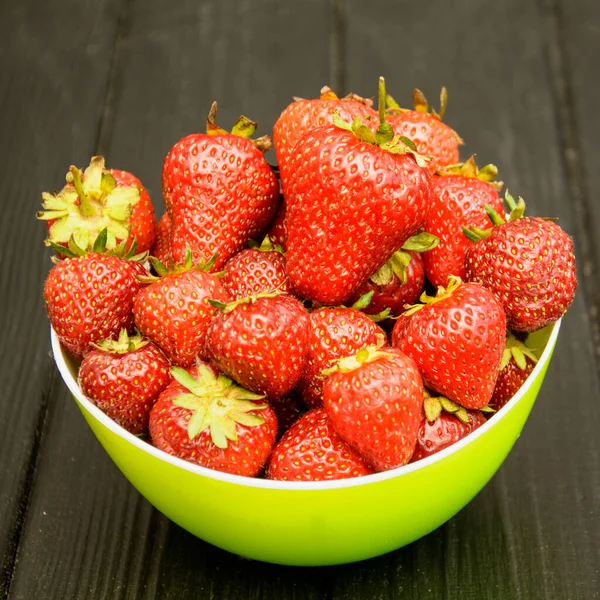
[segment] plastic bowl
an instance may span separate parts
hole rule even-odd
[[[170,456],[124,430],[113,422],[80,392],[77,382],[77,365],[61,347],[55,332],[51,332],[53,353],[58,369],[94,434],[121,471],[146,499],[170,519],[196,536],[214,545],[247,558],[286,565],[311,566],[349,563],[381,555],[411,543],[439,527],[465,506],[491,478],[503,462],[519,435],[532,408],[548,367],[560,328],[560,321],[532,335],[533,347],[543,348],[539,362],[522,388],[498,414],[466,438],[432,457],[389,471],[359,478],[327,482],[277,482],[231,475],[207,469]]]

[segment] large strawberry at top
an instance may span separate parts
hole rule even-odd
[[[228,259],[244,248],[249,240],[265,229],[276,212],[279,199],[279,185],[262,152],[270,147],[270,139],[266,136],[254,142],[248,139],[255,131],[256,124],[241,116],[230,133],[215,125],[216,103],[213,103],[207,123],[207,134],[190,134],[174,145],[164,160],[162,182],[165,205],[172,222],[171,249],[175,263],[183,264],[188,246],[192,250],[194,261],[207,261],[216,253],[215,269],[220,269]]]
[[[465,274],[464,262],[467,251],[473,242],[468,239],[463,232],[463,227],[490,228],[491,224],[486,213],[485,206],[489,205],[499,212],[504,211],[497,189],[501,183],[493,183],[497,170],[495,166],[489,165],[479,170],[472,157],[462,164],[449,167],[443,170],[441,174],[432,178],[433,197],[431,207],[425,227],[426,231],[437,236],[440,240],[439,245],[424,254],[425,268],[428,280],[435,286],[445,286],[451,274],[464,280]]]
[[[153,206],[146,190],[138,178],[126,171],[106,169],[104,158],[97,156],[92,158],[90,164],[83,173],[76,166],[71,166],[66,178],[67,184],[60,192],[54,194],[42,193],[44,210],[37,213],[37,218],[48,222],[48,237],[45,244],[51,245],[61,254],[59,246],[66,247],[72,239],[83,251],[91,251],[99,234],[106,228],[106,250],[113,250],[124,240],[128,250],[135,240],[137,252],[145,252],[152,247],[156,234],[156,223]]]
[[[418,162],[424,163],[421,157],[413,152],[410,140],[398,138],[385,120],[383,108],[385,102],[380,101],[380,126],[375,134],[357,119],[351,126],[335,116],[335,125],[310,131],[297,143],[290,167],[291,174],[288,185],[286,224],[287,230],[287,270],[292,286],[300,296],[328,305],[343,304],[366,279],[386,262],[405,241],[423,227],[431,202],[430,175]]]
[[[467,408],[481,410],[491,399],[506,341],[506,317],[500,303],[490,291],[478,284],[464,283],[451,276],[447,289],[439,288],[436,297],[422,296],[424,304],[416,305],[399,317],[392,332],[392,344],[414,359],[427,387]]]
[[[290,173],[290,162],[293,156],[294,147],[300,138],[308,132],[317,128],[332,124],[333,113],[337,112],[343,120],[350,121],[357,117],[377,121],[377,113],[370,107],[371,102],[353,94],[341,99],[328,87],[323,87],[319,99],[298,99],[287,106],[275,123],[273,131],[274,145],[283,189],[285,194]]]

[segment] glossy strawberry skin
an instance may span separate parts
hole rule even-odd
[[[210,325],[207,338],[207,347],[211,362],[218,369],[247,389],[274,398],[282,397],[293,389],[301,375],[305,362],[309,324],[309,317],[306,310],[298,300],[291,296],[284,294],[274,297],[260,297],[254,301],[240,304],[228,313],[218,312]]]
[[[525,382],[535,367],[535,362],[526,356],[525,358],[526,364],[526,369],[519,368],[514,359],[511,359],[504,368],[499,373],[490,403],[490,407],[497,411],[503,407],[519,390]]]
[[[229,441],[226,449],[221,449],[213,443],[208,429],[202,431],[191,440],[188,435],[188,423],[193,413],[189,409],[175,405],[173,400],[189,392],[177,382],[173,382],[161,394],[151,410],[149,427],[152,444],[171,455],[211,469],[238,475],[253,477],[259,474],[269,457],[275,442],[277,431],[277,419],[271,408],[257,409],[256,414],[265,419],[262,425],[252,427],[236,424],[237,442]]]
[[[502,307],[493,294],[482,286],[475,284],[462,284],[448,297],[428,305],[408,316],[401,315],[392,331],[392,344],[413,358],[418,366],[426,386],[444,396],[470,409],[480,409],[488,403],[492,396],[506,340],[506,318]]]
[[[374,472],[336,433],[324,409],[311,410],[298,420],[286,433],[274,449],[267,468],[267,479],[286,481],[319,481],[341,479],[367,475]]]
[[[416,146],[419,153],[433,158],[427,167],[432,174],[441,167],[455,164],[459,162],[459,143],[455,132],[438,118],[430,114],[417,111],[408,110],[389,115],[387,119],[394,129],[396,134],[405,136],[412,140]]]
[[[315,130],[305,135],[299,142],[290,165],[291,175],[286,199],[287,255],[287,270],[292,286],[300,296],[328,305],[342,305],[367,278],[386,262],[393,252],[424,225],[431,202],[430,177],[426,169],[419,167],[412,156],[388,153],[377,146],[360,141],[351,133],[334,126]]]
[[[276,290],[284,293],[290,291],[287,279],[285,255],[277,251],[263,251],[256,249],[245,249],[233,257],[226,263],[221,281],[223,286],[229,294],[233,301],[263,292]]]
[[[197,356],[203,357],[208,327],[216,309],[207,301],[211,299],[226,303],[230,299],[217,278],[211,274],[195,270],[190,270],[179,273],[167,275],[142,290],[135,299],[134,306],[135,324],[139,331],[158,345],[173,364],[183,367],[191,366]]]
[[[137,203],[133,207],[129,222],[131,226],[127,246],[129,249],[135,238],[137,243],[136,248],[136,252],[142,252],[149,251],[153,246],[156,236],[156,219],[153,206],[150,198],[148,192],[137,177],[131,173],[121,170],[113,169],[109,170],[115,179],[117,187],[137,187],[140,192],[140,197]]]
[[[350,298],[349,303],[354,303],[365,293],[374,292],[369,305],[361,310],[367,314],[377,314],[389,308],[391,316],[397,316],[406,310],[406,306],[417,302],[425,287],[425,276],[424,261],[420,253],[409,251],[412,259],[406,268],[407,281],[403,284],[394,273],[390,282],[384,285],[379,285],[368,279]]]
[[[516,331],[535,331],[557,320],[563,316],[573,300],[577,288],[576,267],[572,240],[556,223],[535,217],[523,217],[493,228],[490,235],[470,247],[465,258],[465,270],[467,280],[482,284],[493,292],[502,304],[506,313],[509,328]]]
[[[324,407],[337,433],[371,466],[377,471],[384,471],[406,464],[414,452],[423,403],[423,383],[415,362],[401,351],[385,347],[381,350],[389,355],[364,364],[349,373],[337,372],[329,376],[324,383]]]
[[[452,445],[485,423],[486,419],[482,412],[469,410],[467,413],[470,419],[469,424],[463,422],[455,416],[444,411],[440,415],[434,422],[430,423],[425,416],[423,417],[419,428],[416,447],[410,462],[414,462],[432,455]]]
[[[216,253],[217,257],[214,270],[220,269],[228,259],[244,248],[249,240],[265,229],[276,212],[279,200],[279,185],[275,176],[262,154],[250,140],[234,135],[219,135],[193,134],[182,139],[173,146],[164,161],[162,183],[165,205],[172,221],[172,256],[176,263],[184,264],[188,245],[192,251],[194,262],[207,261]]]
[[[277,245],[285,252],[287,249],[287,229],[285,225],[286,208],[285,201],[282,200],[279,206],[277,213],[268,230],[267,234],[272,244]]]
[[[322,406],[323,400],[323,388],[324,378],[320,376],[322,371],[331,366],[336,359],[354,355],[357,351],[366,346],[375,345],[385,339],[385,335],[379,326],[361,312],[352,308],[338,307],[336,308],[322,308],[310,313],[310,325],[308,337],[308,348],[303,375],[298,383],[298,387],[304,401],[309,407],[314,408]]]
[[[111,419],[136,436],[147,432],[150,410],[171,379],[169,372],[170,364],[158,347],[151,342],[146,345],[127,353],[121,354],[98,350],[93,350],[86,355],[79,370],[79,384],[83,393]]]
[[[337,111],[342,119],[351,123],[355,117],[359,117],[366,121],[378,124],[378,115],[373,109],[358,101],[349,99],[320,99],[301,100],[291,103],[282,113],[274,125],[273,134],[275,148],[282,186],[285,195],[291,172],[290,162],[291,163],[295,146],[302,136],[311,131],[318,128],[331,125],[333,113]]]
[[[466,177],[458,175],[432,177],[433,198],[432,205],[425,226],[427,232],[437,236],[440,240],[439,245],[424,254],[425,268],[428,280],[435,286],[446,286],[450,274],[465,279],[465,258],[468,248],[473,244],[463,233],[462,226],[488,229],[492,226],[485,210],[485,205],[490,204],[499,215],[505,213],[499,194],[490,183],[482,181],[474,177]]]
[[[92,348],[91,344],[96,343],[103,339],[117,336],[121,329],[130,329],[133,323],[133,307],[135,295],[144,287],[136,277],[144,268],[133,262],[112,256],[96,253],[89,253],[82,257],[63,260],[53,267],[46,280],[44,288],[44,296],[50,323],[65,348],[74,355],[81,358]]]
[[[172,259],[171,256],[171,242],[172,230],[171,221],[168,213],[164,213],[157,225],[157,233],[154,245],[151,250],[151,255],[155,257],[164,265],[168,267]]]

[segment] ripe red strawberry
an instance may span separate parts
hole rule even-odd
[[[112,250],[125,240],[127,249],[131,247],[135,239],[138,253],[148,251],[152,247],[156,234],[156,224],[153,206],[146,190],[138,178],[126,171],[106,169],[104,158],[94,156],[83,174],[78,168],[72,166],[66,176],[67,185],[57,194],[42,193],[44,211],[37,212],[37,218],[48,221],[48,234],[47,245],[52,245],[60,252],[57,246],[67,246],[71,237],[80,249],[91,252],[95,241],[102,230],[107,229],[106,249]]]
[[[424,263],[420,253],[411,251],[407,252],[401,250],[394,253],[390,259],[364,283],[354,293],[349,302],[355,302],[365,294],[373,292],[370,303],[362,309],[364,313],[376,315],[387,310],[391,316],[397,316],[404,312],[406,306],[416,302],[423,291],[425,283],[425,276]]]
[[[446,89],[442,87],[441,94],[441,103],[439,115],[434,109],[429,113],[429,105],[423,93],[416,88],[413,93],[414,110],[401,109],[397,103],[388,95],[387,103],[390,108],[388,120],[397,134],[405,136],[413,141],[419,153],[434,158],[428,165],[429,172],[434,173],[441,167],[455,164],[459,162],[459,151],[458,146],[463,143],[462,139],[448,126],[441,121],[446,110],[448,97]]]
[[[270,398],[278,398],[288,393],[296,385],[304,367],[307,345],[309,318],[307,311],[297,299],[286,294],[262,293],[221,307],[211,323],[207,338],[207,347],[211,361],[218,369],[250,390],[265,394]]]
[[[259,474],[271,453],[277,433],[277,421],[272,409],[265,403],[258,402],[262,397],[236,385],[223,375],[217,375],[207,364],[199,363],[189,372],[174,366],[171,371],[175,381],[165,389],[152,409],[150,416],[150,434],[153,445],[171,455],[211,469],[249,477],[253,477]]]
[[[267,468],[267,479],[289,481],[319,481],[340,479],[363,476],[374,472],[336,433],[323,408],[310,411],[298,420],[287,432],[275,447]]]
[[[576,266],[572,239],[556,223],[540,218],[522,217],[525,206],[521,198],[518,205],[508,193],[506,199],[511,211],[510,221],[506,222],[490,208],[488,211],[495,225],[490,231],[471,230],[475,243],[468,250],[465,262],[466,280],[482,284],[496,295],[506,312],[508,327],[513,330],[529,332],[539,329],[557,320],[563,316],[573,300],[577,287]]]
[[[324,382],[324,407],[337,433],[371,466],[377,471],[383,471],[407,464],[415,448],[423,401],[423,383],[415,362],[398,349],[384,347],[379,350],[372,346],[360,350],[355,356],[341,359]]]
[[[164,265],[170,265],[172,260],[171,251],[171,221],[168,213],[165,213],[158,222],[156,239],[150,253]]]
[[[411,148],[398,138],[393,138],[393,131],[384,121],[382,108],[381,123],[377,135],[357,120],[351,126],[336,117],[336,125],[320,128],[308,133],[298,142],[291,160],[286,202],[287,251],[287,269],[291,284],[299,295],[322,304],[335,305],[344,303],[368,277],[381,267],[406,240],[422,228],[428,213],[431,199],[430,178],[427,170],[419,166]]]
[[[139,263],[99,252],[92,252],[82,256],[64,259],[54,266],[47,277],[44,288],[44,296],[50,323],[65,348],[77,357],[82,357],[100,340],[117,336],[122,329],[130,329],[133,323],[133,315],[132,310],[135,296],[144,287],[137,278],[142,271]]]
[[[282,198],[277,214],[269,227],[267,234],[272,244],[280,247],[285,252],[287,249],[287,230],[285,224],[286,205]]]
[[[124,328],[120,333],[118,339],[109,339],[100,341],[95,349],[88,353],[81,364],[78,377],[82,392],[97,406],[114,421],[135,435],[147,432],[150,410],[160,394],[172,379],[169,372],[170,364],[158,347],[138,334],[129,338]]]
[[[430,397],[427,393],[424,402],[424,412],[419,429],[415,451],[410,462],[414,462],[432,455],[452,445],[485,423],[486,419],[483,413],[478,410],[469,410],[443,397]]]
[[[425,227],[426,231],[440,238],[440,245],[424,254],[425,268],[428,280],[436,287],[447,285],[450,274],[465,279],[464,261],[466,253],[472,242],[464,235],[462,227],[474,226],[480,228],[491,227],[485,209],[485,205],[490,205],[499,212],[503,212],[503,206],[497,190],[499,184],[492,183],[498,170],[492,164],[478,170],[472,156],[468,161],[461,165],[456,165],[443,171],[443,175],[432,178],[433,196],[432,206]]]
[[[277,291],[286,292],[290,291],[287,279],[285,255],[272,247],[267,236],[259,248],[246,248],[227,262],[224,268],[224,273],[221,277],[221,282],[233,301],[263,292]]]
[[[202,265],[193,266],[190,253],[185,267],[168,272],[160,264],[154,263],[162,277],[151,284],[139,293],[134,304],[135,325],[143,334],[157,344],[173,364],[184,367],[191,365],[197,356],[203,357],[208,327],[216,309],[209,303],[209,299],[227,302],[229,298],[217,277],[202,270]]]
[[[459,279],[451,277],[448,288],[439,288],[436,298],[426,297],[426,304],[417,305],[399,317],[392,333],[392,344],[413,358],[417,364],[426,386],[469,409],[480,409],[490,401],[498,373],[506,338],[506,318],[502,307],[493,294],[478,284],[462,283]]]
[[[538,360],[537,356],[522,342],[515,338],[515,336],[509,333],[504,351],[499,373],[490,403],[490,407],[497,411],[503,407],[517,392],[525,382],[535,367]]]
[[[163,166],[162,188],[166,207],[172,222],[172,256],[176,263],[184,263],[187,247],[191,248],[195,262],[207,261],[216,253],[215,269],[220,269],[228,259],[244,248],[249,240],[264,230],[276,212],[279,199],[279,185],[273,172],[262,153],[270,147],[270,140],[267,135],[254,143],[249,138],[255,131],[257,125],[242,116],[234,126],[231,134],[217,126],[214,121],[217,106],[214,102],[207,123],[207,134],[190,134],[175,144],[166,157]]]
[[[363,347],[384,343],[385,335],[379,326],[357,309],[344,307],[325,307],[310,313],[310,324],[308,338],[308,350],[303,374],[298,384],[298,388],[305,403],[310,407],[314,408],[322,406],[324,377],[320,376],[323,370],[332,366],[336,360],[353,355]]]
[[[340,100],[328,86],[321,89],[320,98],[311,100],[299,99],[288,105],[274,124],[273,134],[275,149],[283,191],[285,196],[290,175],[290,164],[295,146],[299,139],[308,132],[320,127],[331,125],[333,113],[337,112],[343,120],[352,121],[357,117],[375,122],[378,114],[371,108],[371,102],[352,94]]]

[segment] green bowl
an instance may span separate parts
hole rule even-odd
[[[432,457],[389,471],[359,478],[327,482],[278,482],[231,475],[207,469],[170,456],[131,434],[113,422],[80,392],[77,382],[77,366],[62,348],[55,334],[51,332],[53,353],[58,369],[93,432],[120,470],[147,500],[170,519],[196,536],[214,545],[247,558],[287,565],[330,565],[354,562],[384,554],[415,541],[443,524],[466,505],[494,475],[518,438],[536,398],[552,355],[561,321],[533,335],[533,347],[543,348],[539,362],[522,388],[498,414],[466,438]]]

